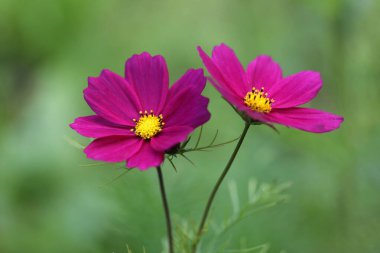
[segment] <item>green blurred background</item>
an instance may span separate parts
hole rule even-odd
[[[380,53],[379,2],[375,0],[265,1],[241,0],[180,1],[176,0],[152,1],[90,0],[0,0],[0,253],[126,252],[126,243],[136,252],[142,252],[143,245],[148,253],[161,252],[166,232],[155,170],[133,171],[113,182],[108,183],[123,172],[122,165],[86,166],[97,163],[86,159],[83,153],[68,143],[67,137],[86,145],[90,140],[81,137],[67,126],[75,117],[92,114],[82,97],[87,76],[97,76],[103,68],[107,68],[122,74],[124,61],[133,54],[144,51],[164,55],[168,63],[172,83],[190,67],[203,67],[195,48],[201,44],[209,53],[214,45],[224,42],[234,49],[244,65],[259,54],[269,54],[281,64],[286,75],[305,69],[321,71],[325,86],[311,106],[345,116],[345,122],[338,131],[321,135],[279,127],[280,135],[265,127],[255,127],[251,129],[227,180],[235,180],[240,193],[244,198],[249,178],[255,178],[260,182],[292,182],[290,202],[256,214],[232,229],[227,237],[231,241],[226,249],[237,249],[243,240],[248,247],[270,242],[270,252],[320,253],[351,252],[380,253],[380,180],[379,161],[380,139],[379,113]],[[207,196],[233,148],[233,144],[208,153],[193,153],[188,156],[197,164],[193,166],[182,158],[176,159],[177,173],[166,163],[163,168],[173,216],[185,218],[194,224],[198,221]],[[212,99],[209,108],[214,117],[205,127],[204,143],[211,139],[217,128],[221,132],[217,142],[233,139],[242,132],[243,122],[209,85],[204,94]],[[215,203],[211,218],[224,219],[231,211],[227,184],[223,184]]]

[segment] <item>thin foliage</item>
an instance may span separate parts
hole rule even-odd
[[[67,136],[64,136],[64,139],[67,143],[76,148],[79,149],[83,150],[86,147],[77,141]]]
[[[105,187],[110,185],[111,184],[115,182],[125,175],[133,169],[129,169],[123,168],[125,170],[120,174],[118,175],[113,178],[108,182],[107,182],[103,185],[100,187]]]
[[[213,227],[216,228],[216,234],[221,235],[225,233],[235,225],[242,221],[244,219],[252,215],[256,212],[261,211],[266,209],[277,205],[281,203],[285,203],[289,198],[288,194],[285,193],[290,187],[292,183],[288,182],[279,184],[275,183],[271,184],[265,183],[258,185],[257,180],[251,179],[248,184],[248,201],[243,205],[239,205],[240,199],[237,191],[236,182],[231,180],[229,183],[229,189],[231,205],[233,210],[231,216],[228,218],[221,224]]]
[[[177,168],[174,162],[174,158],[179,156],[182,157],[195,167],[195,163],[186,155],[185,154],[190,152],[201,151],[210,151],[214,148],[221,147],[227,144],[233,143],[234,142],[239,139],[239,137],[228,141],[215,144],[216,141],[219,134],[219,132],[217,129],[213,137],[209,143],[207,145],[201,146],[200,145],[202,139],[203,133],[203,126],[201,126],[194,146],[189,148],[187,148],[188,144],[189,144],[191,139],[192,139],[192,135],[185,141],[178,146],[175,150],[175,152],[167,154],[166,157],[169,162],[175,171],[177,172]]]
[[[282,203],[286,203],[289,198],[287,191],[292,184],[288,182],[282,183],[263,183],[259,184],[255,179],[248,180],[247,190],[247,194],[244,201],[242,196],[239,196],[238,185],[234,180],[229,181],[228,186],[228,190],[230,198],[231,214],[220,223],[213,221],[208,223],[205,231],[209,231],[209,236],[205,238],[202,245],[198,249],[197,253],[248,253],[252,252],[257,253],[267,253],[269,249],[269,244],[264,244],[257,246],[241,246],[240,249],[227,249],[232,240],[231,235],[227,232],[240,223],[245,219],[251,216],[255,213],[275,206]],[[176,223],[175,229],[176,233],[175,241],[178,252],[191,253],[191,241],[195,238],[197,227],[191,225],[192,223],[185,219],[183,219]]]
[[[133,252],[130,248],[128,244],[126,244],[127,253],[133,253]],[[147,253],[145,248],[143,245],[142,252],[143,253]]]
[[[261,253],[267,253],[270,247],[269,244],[265,244],[257,246],[248,248],[234,249],[225,250],[220,253],[250,253],[254,252]]]

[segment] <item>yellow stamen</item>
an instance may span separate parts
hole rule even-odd
[[[251,110],[256,111],[262,113],[268,113],[272,110],[271,105],[274,101],[274,100],[267,97],[269,93],[264,93],[264,87],[263,87],[259,90],[253,87],[252,91],[248,92],[244,98],[244,102]]]
[[[134,129],[131,129],[131,131],[134,131],[136,135],[146,140],[148,140],[155,136],[162,131],[163,125],[164,125],[162,113],[158,116],[154,115],[153,110],[152,111],[151,109],[149,114],[148,111],[141,112],[143,111],[139,111],[140,117],[138,120],[132,120],[137,123],[136,124]]]

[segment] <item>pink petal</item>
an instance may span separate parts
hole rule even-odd
[[[151,139],[151,144],[154,149],[158,151],[165,151],[169,149],[175,145],[186,140],[188,135],[193,131],[193,127],[181,126],[174,126],[172,127],[168,127],[163,129],[158,136],[155,137]]]
[[[194,89],[190,87],[180,90],[174,95],[169,96],[169,99],[166,104],[163,113],[163,120],[166,127],[177,126],[188,126],[194,128],[198,127],[206,122],[210,119],[210,114],[207,108],[209,101],[209,99],[202,96]]]
[[[210,115],[207,109],[208,99],[202,96],[201,93],[205,87],[206,79],[203,75],[203,70],[188,70],[169,90],[169,91],[165,107],[163,111],[164,120],[166,127],[183,125],[181,126],[190,126],[195,128],[209,120]]]
[[[132,119],[138,116],[139,103],[130,86],[125,79],[114,73],[108,70],[103,70],[99,77],[89,77],[88,82],[88,86],[84,91],[84,97],[87,102],[94,112],[103,118],[111,122],[118,124],[131,126],[134,125]]]
[[[176,81],[172,87],[169,90],[165,107],[164,111],[166,115],[168,111],[178,109],[174,107],[177,100],[181,100],[183,95],[183,91],[190,89],[195,93],[199,95],[201,94],[206,84],[207,80],[204,76],[203,74],[203,70],[199,69],[200,70],[190,70],[185,73],[180,79]]]
[[[210,74],[219,86],[236,96],[240,93],[238,88],[236,88],[234,84],[229,82],[222,74],[221,72],[212,59],[203,51],[201,47],[197,47],[198,51],[201,58],[205,66]]]
[[[244,96],[252,87],[249,86],[246,77],[245,71],[239,60],[236,56],[233,50],[226,45],[222,44],[213,48],[212,59],[215,64],[218,68],[220,72],[228,82],[232,84],[238,95]]]
[[[96,139],[87,146],[84,151],[88,158],[108,162],[119,162],[126,161],[130,157],[134,155],[139,149],[141,145],[140,139],[133,136],[110,136]]]
[[[249,84],[253,87],[259,89],[263,86],[267,92],[277,81],[281,80],[282,76],[282,71],[280,65],[274,61],[273,61],[271,57],[264,55],[259,56],[248,65],[247,70],[247,76]]]
[[[322,133],[331,131],[336,129],[340,127],[340,124],[344,121],[343,117],[326,112],[314,109],[308,108],[287,108],[283,109],[276,109],[272,110],[269,114],[265,114],[265,120],[271,122],[281,124],[286,126],[299,129],[305,131],[316,133]]]
[[[132,168],[136,167],[141,170],[145,170],[151,167],[155,167],[160,165],[163,162],[164,158],[164,153],[162,152],[157,151],[151,147],[151,146],[150,142],[142,140],[139,142],[142,144],[140,150],[127,160],[127,167]]]
[[[128,59],[125,66],[125,77],[133,86],[140,100],[142,106],[139,110],[154,110],[155,114],[160,113],[168,91],[169,81],[167,65],[164,58],[160,55],[152,57],[149,53],[145,52],[139,55],[135,55]]]
[[[211,77],[208,78],[208,79],[212,85],[216,88],[227,101],[242,111],[247,109],[247,107],[244,103],[244,101],[243,97],[239,97],[235,94],[233,94],[221,86],[219,86],[217,82]]]
[[[111,123],[96,115],[91,115],[93,116],[88,116],[76,118],[74,122],[69,126],[80,134],[87,137],[94,138],[98,138],[102,137],[118,135],[125,136],[130,136],[135,134],[129,130],[131,129],[129,128]]]
[[[173,97],[173,95],[175,95],[180,91],[188,87],[192,87],[197,93],[201,94],[205,87],[207,80],[205,76],[204,75],[203,69],[190,69],[179,79],[177,80],[169,90],[168,97]]]
[[[287,77],[283,79],[269,90],[268,91],[270,98],[274,99],[275,101],[272,106],[274,108],[288,108],[297,106],[308,102],[314,98],[322,87],[322,80],[318,72],[310,71],[302,71],[298,73]]]
[[[267,121],[265,117],[265,114],[264,113],[260,113],[252,110],[250,108],[246,107],[243,111],[251,118],[256,121],[260,121],[264,122]]]

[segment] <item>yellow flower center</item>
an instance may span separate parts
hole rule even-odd
[[[252,91],[248,92],[244,98],[244,102],[251,110],[256,111],[262,113],[268,113],[272,110],[271,105],[274,101],[273,99],[268,98],[268,93],[264,93],[264,87],[263,87],[259,90],[253,87]]]
[[[150,114],[146,111],[142,112],[142,111],[139,112],[140,116],[139,120],[133,119],[133,121],[137,123],[136,124],[134,129],[131,129],[131,131],[135,132],[136,135],[146,140],[148,140],[155,136],[162,131],[162,129],[165,124],[162,119],[164,119],[163,118],[162,114],[158,115],[159,116],[154,115],[153,110],[150,110]]]

